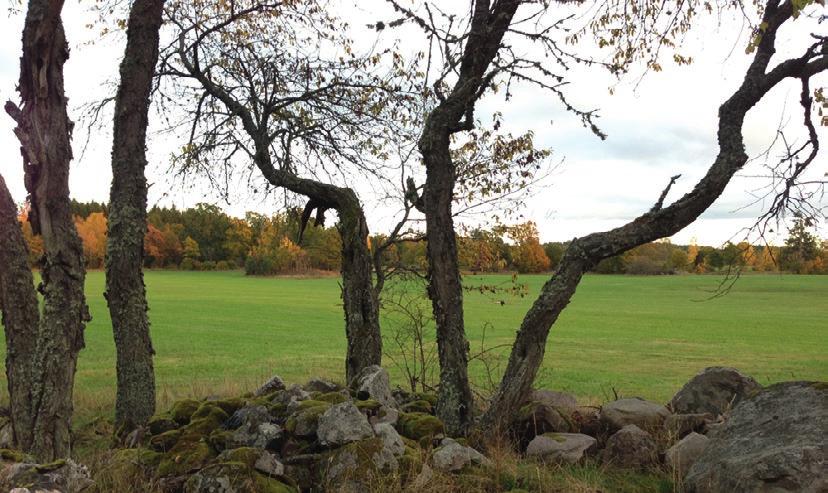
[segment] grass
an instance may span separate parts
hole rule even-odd
[[[728,295],[704,302],[720,279],[710,276],[634,277],[587,275],[573,300],[552,331],[538,385],[572,392],[586,403],[607,401],[615,395],[638,396],[664,402],[699,369],[715,364],[740,368],[764,384],[790,379],[825,379],[828,375],[828,276],[759,275],[742,277]],[[342,380],[345,341],[338,278],[250,278],[239,272],[193,272],[151,271],[146,273],[160,406],[183,396],[242,393],[276,372],[289,381],[305,382],[311,375]],[[112,410],[115,381],[115,353],[107,308],[103,297],[104,273],[89,272],[86,291],[93,318],[86,331],[86,348],[81,354],[76,383],[76,400],[80,416],[108,415]],[[521,276],[519,281],[528,284],[525,298],[468,292],[464,295],[467,330],[473,352],[480,347],[485,326],[485,346],[510,344],[522,318],[547,276]],[[508,276],[468,276],[466,285],[508,283]],[[486,379],[482,364],[472,364],[471,375],[478,383]],[[402,374],[391,366],[392,377],[402,384]],[[503,350],[499,361],[504,364],[507,354]]]

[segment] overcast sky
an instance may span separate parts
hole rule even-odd
[[[600,126],[610,137],[603,143],[582,127],[578,119],[564,112],[555,96],[534,88],[519,88],[508,104],[498,95],[488,96],[477,108],[480,119],[497,111],[503,112],[510,129],[518,131],[534,130],[538,145],[552,147],[556,162],[563,162],[529,202],[524,215],[538,223],[542,241],[563,240],[623,224],[651,207],[672,175],[683,174],[667,199],[673,200],[692,188],[716,156],[716,109],[738,85],[749,58],[744,52],[746,35],[737,19],[724,17],[718,23],[711,19],[688,36],[688,51],[696,56],[690,67],[678,67],[666,62],[664,71],[643,77],[630,76],[620,82],[597,70],[576,69],[569,73],[569,97],[582,108],[600,110]],[[72,54],[66,66],[66,88],[74,121],[78,119],[80,105],[115,91],[104,83],[114,79],[123,49],[124,38],[115,36],[93,41],[96,33],[85,26],[93,19],[76,0],[68,1],[63,14]],[[741,229],[752,224],[761,211],[761,204],[744,208],[753,201],[751,194],[768,181],[749,177],[762,172],[757,162],[740,173],[717,203],[698,220],[673,238],[675,243],[686,243],[695,238],[701,244],[718,244],[743,237]],[[779,87],[749,114],[745,129],[749,155],[758,155],[772,141],[780,121],[787,122],[789,135],[802,137],[798,84],[790,82]],[[93,134],[88,150],[80,157],[84,139],[77,135],[74,141],[75,155],[70,182],[73,197],[79,200],[107,201],[111,176],[109,165],[110,133]],[[154,135],[150,142],[150,203],[187,207],[201,201],[217,202],[217,197],[203,186],[183,193],[166,172],[169,154],[182,143]],[[22,15],[0,16],[0,99],[18,100],[14,89],[18,73]],[[0,115],[0,147],[5,151],[0,169],[16,201],[25,200],[21,163],[10,117]],[[779,38],[780,55],[801,52],[809,32],[826,26],[788,28]],[[277,209],[276,201],[237,197],[232,205],[220,204],[236,216],[248,209],[268,213]],[[380,208],[367,213],[373,231],[389,230],[394,211]],[[380,0],[361,1],[352,24],[359,27],[374,19],[363,19],[373,3],[382,4]],[[824,177],[828,171],[824,153],[811,168],[810,177]],[[828,238],[824,225],[819,234]],[[824,140],[826,129],[818,129]]]

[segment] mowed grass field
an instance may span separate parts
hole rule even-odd
[[[587,275],[572,302],[552,330],[538,386],[570,391],[589,404],[611,399],[614,394],[665,401],[699,369],[717,364],[738,367],[764,384],[795,379],[828,380],[828,276],[758,275],[742,277],[727,295],[706,301],[721,279],[714,276],[675,276],[647,277]],[[197,272],[151,271],[146,272],[160,405],[184,396],[245,392],[276,372],[290,382],[303,382],[314,375],[342,381],[346,344],[338,278],[248,278],[240,272]],[[86,331],[86,347],[80,356],[75,393],[79,414],[111,412],[115,383],[115,350],[104,296],[104,273],[89,272],[86,291],[93,318]],[[485,347],[510,344],[522,318],[548,276],[519,276],[529,289],[525,298],[468,292],[464,295],[467,332],[473,353],[480,349],[485,326]],[[466,285],[509,284],[509,276],[466,276]],[[487,379],[482,364],[474,363],[471,370],[472,378],[482,386]],[[385,359],[395,383],[403,384],[402,373]],[[509,354],[502,351],[502,364]]]

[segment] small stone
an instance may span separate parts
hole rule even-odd
[[[609,438],[603,453],[604,461],[622,467],[641,469],[653,465],[657,462],[658,454],[657,446],[652,436],[635,425],[631,424],[625,426]]]
[[[453,472],[458,471],[470,465],[478,465],[489,466],[492,462],[482,454],[471,447],[461,445],[456,441],[450,438],[445,438],[434,452],[432,456],[434,467],[439,470],[449,472]]]
[[[572,395],[568,393],[544,389],[537,389],[532,391],[531,398],[532,401],[541,402],[547,405],[566,412],[570,414],[578,408],[578,404],[576,398]]]
[[[285,469],[284,465],[276,458],[276,456],[269,452],[263,452],[255,462],[253,468],[258,471],[270,476],[275,477],[284,475]]]
[[[305,390],[309,392],[317,392],[326,393],[335,392],[341,390],[341,386],[335,383],[326,380],[315,378],[309,381],[305,386]]]
[[[405,444],[402,438],[393,426],[387,423],[374,424],[373,427],[376,436],[383,440],[383,447],[396,456],[401,456],[405,451]]]
[[[672,414],[667,417],[664,424],[667,431],[675,437],[680,439],[693,432],[704,433],[710,425],[714,424],[716,420],[713,414],[705,413],[703,414]]]
[[[278,391],[285,390],[286,386],[284,382],[280,376],[274,375],[265,383],[261,386],[255,391],[254,395],[258,397],[262,396]]]
[[[384,406],[394,408],[398,407],[397,403],[392,395],[389,376],[386,370],[377,365],[373,365],[365,368],[354,378],[353,387],[357,395],[360,400],[372,399],[378,401]]]
[[[638,398],[625,398],[608,403],[602,407],[600,416],[603,423],[612,431],[619,430],[628,425],[634,425],[643,429],[652,430],[662,426],[666,418],[670,413],[668,409],[660,404],[648,401]]]

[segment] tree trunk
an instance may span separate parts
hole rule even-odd
[[[7,382],[10,399],[10,412],[14,442],[19,449],[30,450],[33,441],[32,386],[32,364],[34,360],[39,317],[37,296],[34,287],[33,276],[28,264],[28,250],[17,215],[17,209],[9,193],[2,176],[0,176],[0,266],[0,310],[6,338],[6,370]]]
[[[778,0],[767,3],[763,23],[766,27],[753,60],[740,87],[719,109],[718,143],[719,153],[707,173],[696,185],[694,189],[666,208],[661,208],[661,199],[651,211],[622,226],[606,232],[596,233],[574,240],[568,248],[555,274],[544,286],[539,296],[523,320],[510,356],[509,362],[500,385],[479,425],[480,430],[501,429],[508,424],[528,395],[542,361],[549,331],[572,297],[584,273],[603,259],[617,255],[642,244],[673,235],[694,221],[720,196],[732,178],[747,163],[742,128],[746,113],[761,100],[765,94],[786,78],[796,78],[804,80],[828,68],[828,57],[815,50],[805,57],[786,60],[767,72],[767,68],[775,50],[775,37],[778,28],[792,16],[792,5],[789,1],[780,6]],[[806,112],[810,116],[810,101]]]
[[[439,110],[435,110],[429,117],[419,144],[425,162],[427,173],[423,199],[426,228],[428,271],[428,291],[432,304],[437,333],[438,353],[440,365],[440,384],[438,393],[437,416],[444,422],[447,432],[453,436],[464,435],[470,423],[473,399],[467,373],[468,359],[468,342],[465,337],[463,311],[463,297],[452,212],[453,193],[455,184],[455,170],[449,151],[449,132]]]
[[[117,385],[115,423],[119,432],[125,432],[145,423],[155,413],[155,380],[153,366],[154,351],[152,347],[143,274],[144,248],[143,242],[146,231],[147,182],[145,177],[146,159],[145,151],[150,91],[158,55],[159,35],[164,0],[136,0],[132,6],[128,22],[126,50],[120,68],[121,83],[116,97],[112,157],[113,180],[111,188],[108,221],[106,267],[106,296],[112,322],[117,355]]]
[[[73,125],[68,116],[63,84],[63,66],[69,54],[60,16],[63,2],[56,0],[30,0],[23,32],[23,51],[18,89],[22,102],[22,110],[9,101],[5,109],[17,122],[15,133],[20,142],[24,160],[25,180],[31,207],[30,219],[34,233],[42,236],[44,244],[44,257],[41,264],[43,307],[32,371],[33,444],[30,451],[40,460],[45,461],[68,456],[70,451],[70,428],[72,413],[72,393],[78,352],[84,347],[83,331],[89,315],[84,296],[85,267],[82,246],[71,216],[68,184],[69,166],[72,156],[70,138]]]
[[[342,291],[346,325],[347,346],[346,365],[346,380],[349,384],[363,369],[369,366],[381,364],[382,344],[379,321],[378,298],[373,286],[371,257],[368,245],[368,227],[360,204],[355,194],[349,189],[342,189],[337,206],[339,217],[338,229],[342,243],[342,264],[341,271],[343,283]]]

